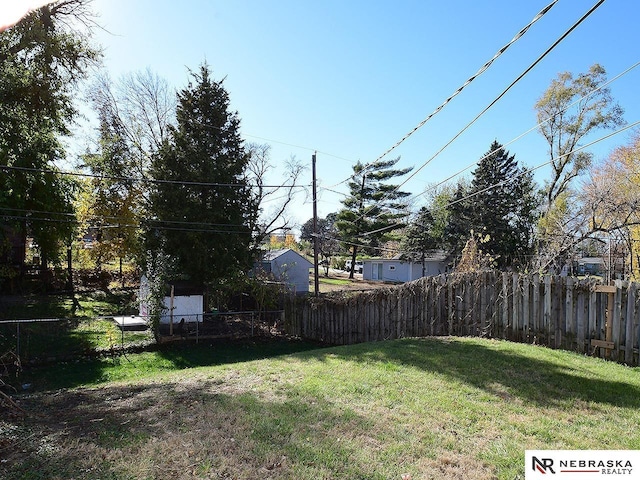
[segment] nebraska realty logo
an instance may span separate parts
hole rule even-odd
[[[525,480],[540,479],[591,479],[614,476],[614,478],[640,479],[640,450],[527,450],[525,456]]]

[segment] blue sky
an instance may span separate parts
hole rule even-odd
[[[216,79],[224,78],[232,106],[239,113],[244,139],[272,145],[272,163],[280,165],[292,155],[310,164],[312,152],[318,150],[317,170],[320,187],[332,187],[347,178],[355,161],[372,162],[425,118],[499,50],[551,0],[505,0],[393,1],[189,0],[180,3],[158,0],[94,0],[100,23],[111,33],[101,32],[96,37],[105,49],[105,65],[113,78],[149,67],[179,90],[188,82],[188,69],[196,69],[206,59]],[[580,26],[484,116],[402,187],[418,196],[430,185],[440,181],[482,157],[495,138],[504,145],[536,125],[534,104],[559,71],[584,72],[595,62],[605,66],[610,79],[640,60],[637,22],[640,17],[640,1],[607,0]],[[595,4],[596,0],[560,0],[533,28],[429,122],[388,156],[401,158],[400,166],[422,166],[501,92],[581,16]],[[640,120],[639,90],[640,66],[610,85],[613,94],[624,109],[628,123]],[[548,146],[536,131],[506,147],[522,165],[533,167],[547,160]],[[321,216],[340,209],[340,196],[321,188],[318,209]],[[629,134],[621,134],[592,148],[597,158],[605,157],[613,147],[627,143]],[[291,213],[301,223],[312,216],[311,200],[301,197]],[[540,183],[550,172],[545,167],[535,174]],[[281,171],[274,171],[271,182],[281,182]],[[331,188],[346,193],[345,184]],[[602,136],[598,132],[586,141]]]

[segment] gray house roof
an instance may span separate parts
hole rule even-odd
[[[426,263],[427,262],[444,262],[449,258],[449,254],[445,251],[441,250],[434,250],[426,255],[424,259]],[[419,254],[407,255],[406,253],[405,256],[410,258],[400,258],[403,256],[399,254],[389,259],[381,258],[373,258],[368,260],[381,261],[400,261],[421,262],[422,260]]]
[[[313,267],[313,263],[297,252],[291,249],[287,248],[285,249],[273,250],[264,253],[258,267],[263,271],[272,275],[278,280],[285,283],[297,293],[306,293],[309,289],[309,269]]]
[[[309,268],[313,267],[313,263],[308,260],[297,252],[293,250],[288,248],[273,250],[265,252],[262,258],[263,261],[270,262],[290,252],[298,257],[300,261],[308,263]]]

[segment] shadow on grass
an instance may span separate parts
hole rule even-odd
[[[295,394],[278,400],[264,398],[233,382],[228,384],[223,380],[200,379],[196,382],[152,384],[133,387],[113,386],[97,389],[64,391],[54,395],[35,395],[24,399],[22,404],[28,414],[20,427],[20,435],[14,435],[15,449],[8,445],[6,458],[0,466],[3,479],[96,478],[152,478],[165,479],[205,477],[228,478],[329,478],[370,479],[399,478],[402,463],[379,465],[361,451],[357,443],[336,442],[335,435],[348,436],[351,428],[366,432],[370,422],[349,409],[339,408],[320,400],[312,402]],[[0,430],[0,446],[13,441],[1,438],[4,432]]]
[[[272,357],[316,349],[322,346],[316,342],[301,341],[275,337],[255,337],[240,339],[223,339],[195,344],[191,342],[164,346],[157,349],[157,353],[163,358],[170,361],[176,369],[219,365],[257,360]]]
[[[13,351],[17,353],[25,364],[31,362],[46,362],[47,359],[71,356],[81,354],[91,349],[93,344],[90,332],[77,331],[78,319],[49,322],[10,324],[0,324],[0,352]]]
[[[80,306],[80,310],[74,309],[74,302],[69,296],[57,295],[47,296],[41,295],[6,297],[0,297],[0,320],[29,320],[58,319],[54,321],[33,321],[18,324],[14,323],[0,324],[0,353],[12,351],[18,354],[24,363],[49,362],[53,359],[66,358],[88,352],[96,347],[96,334],[77,329],[81,321],[90,322],[99,316],[125,311],[127,303],[131,301],[131,291],[100,292],[94,292],[76,295],[76,304]]]
[[[110,358],[84,359],[25,369],[20,378],[20,383],[30,383],[32,388],[37,391],[75,387],[85,385],[91,385],[112,380],[124,380],[189,368],[221,365],[256,360],[320,348],[317,343],[275,338],[252,338],[254,339],[218,340],[209,342],[160,345],[151,346],[149,351]]]
[[[346,360],[360,362],[391,362],[433,372],[494,394],[520,397],[523,401],[543,405],[554,405],[578,400],[631,408],[640,408],[640,370],[593,359],[575,357],[571,354],[541,347],[475,339],[448,338],[405,339],[386,342],[363,344],[330,350],[330,354]],[[624,369],[623,373],[613,379],[610,372],[616,369]],[[315,358],[320,358],[329,352],[319,352]]]

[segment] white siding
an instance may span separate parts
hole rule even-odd
[[[392,282],[398,282],[402,283],[418,279],[422,277],[422,263],[418,262],[406,262],[394,259],[370,259],[364,260],[363,279],[368,280]],[[433,276],[445,273],[446,265],[444,262],[432,261],[425,262],[425,276]],[[380,264],[382,267],[381,271],[382,275],[380,279]]]
[[[174,296],[173,303],[173,323],[176,324],[180,322],[180,320],[184,318],[185,322],[203,322],[203,295],[191,295],[189,296]],[[160,324],[169,324],[171,317],[170,311],[171,297],[165,296],[163,302],[163,313],[160,318]]]

